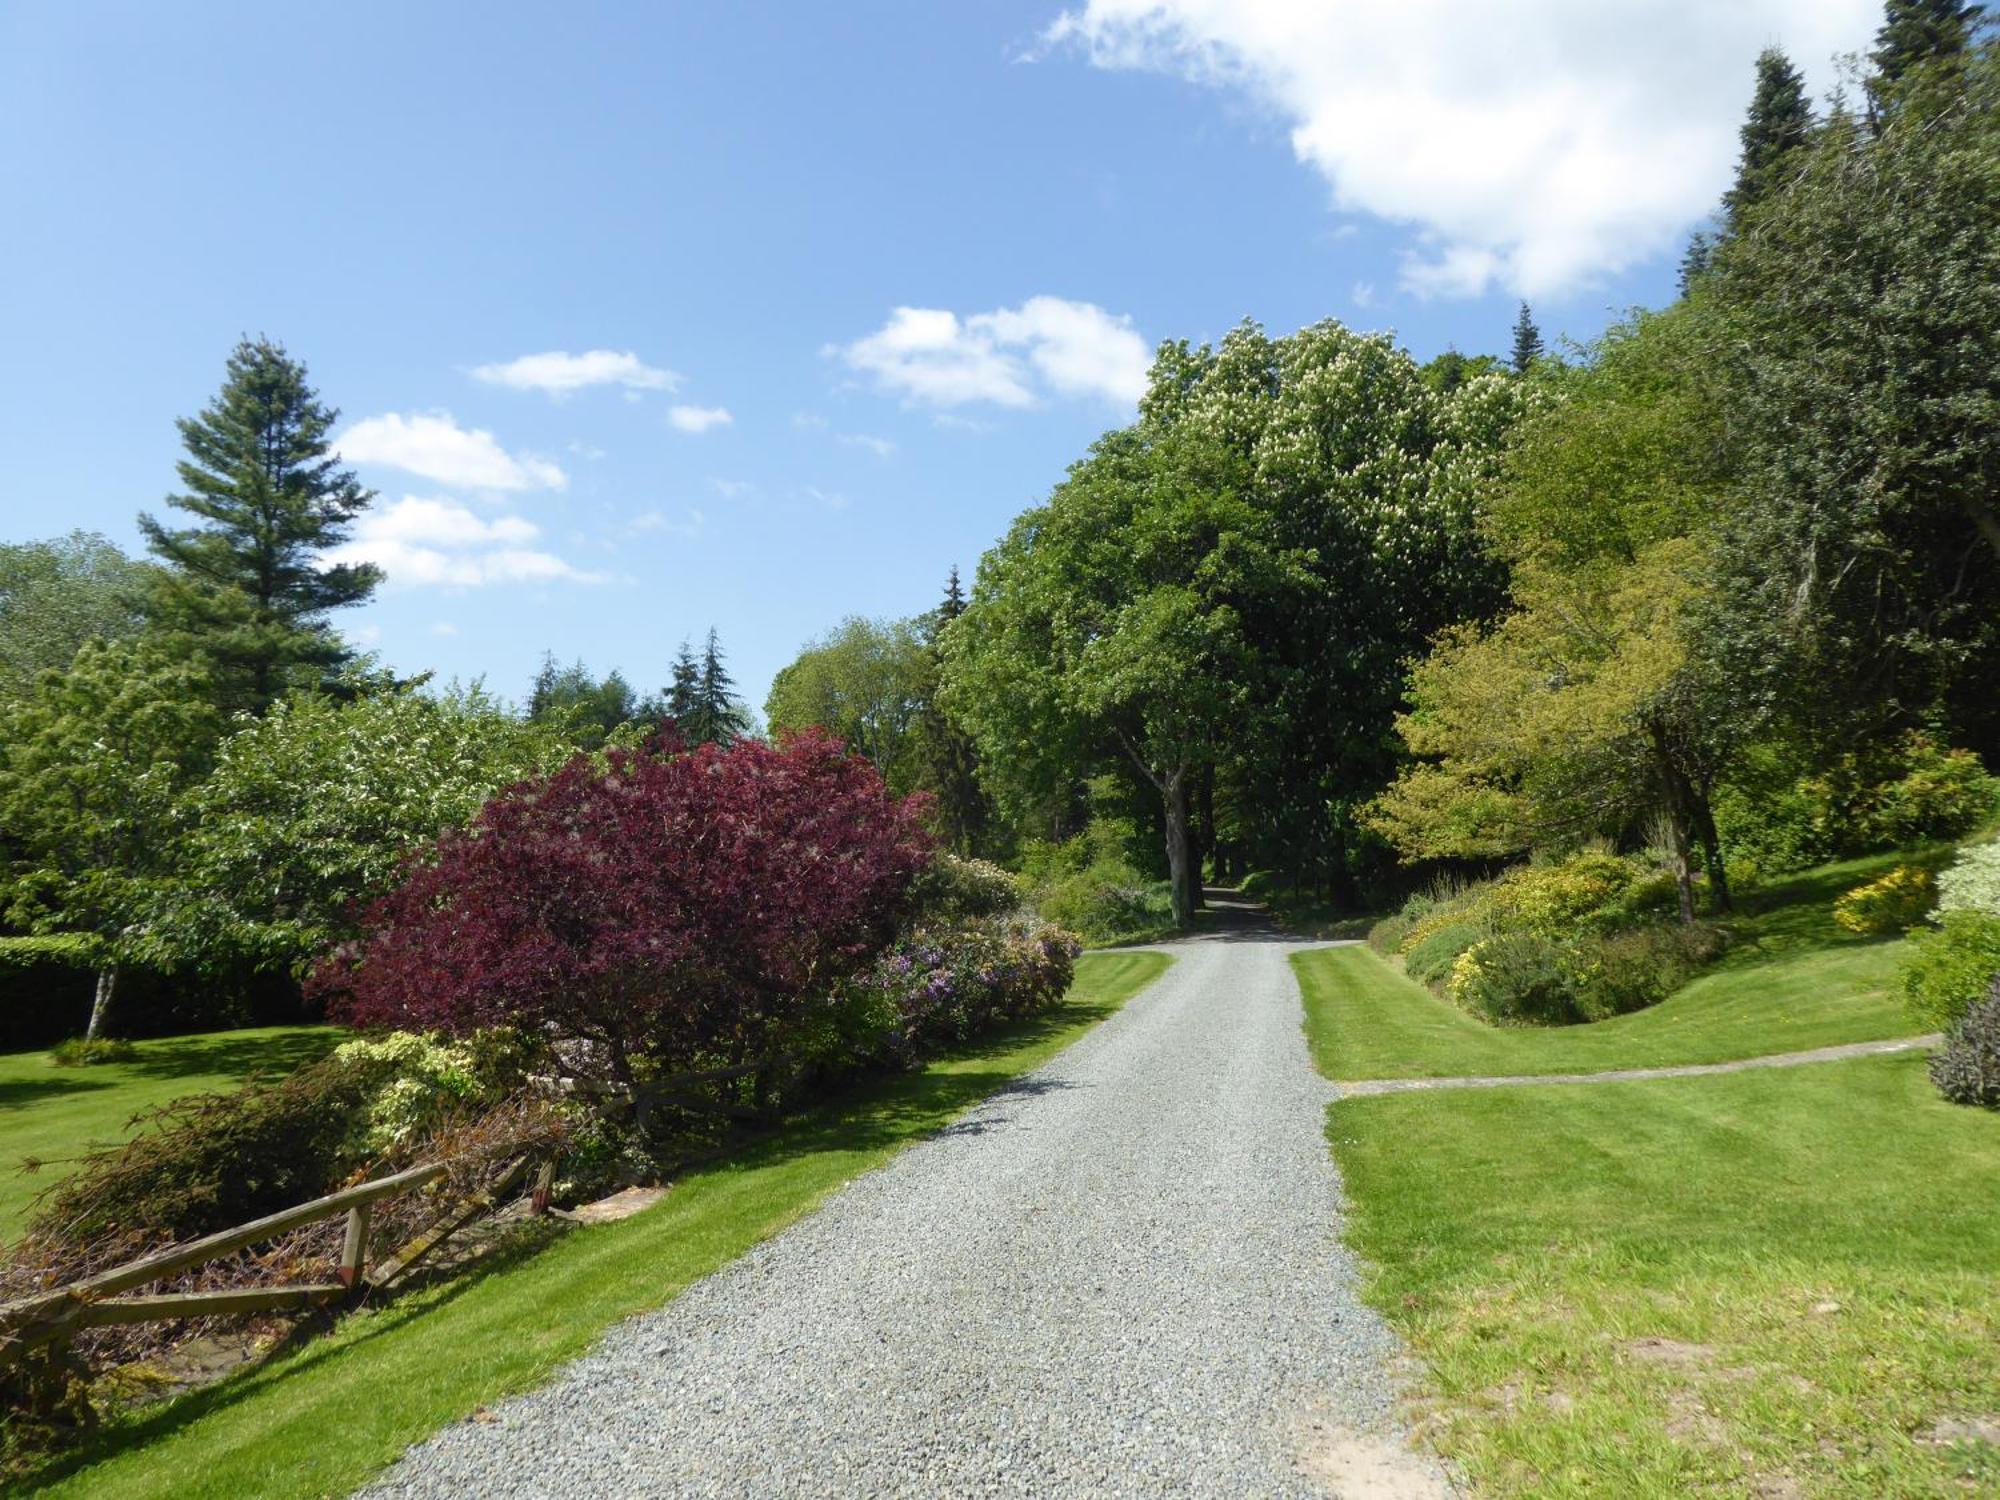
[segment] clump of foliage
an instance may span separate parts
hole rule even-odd
[[[1099,945],[1152,937],[1172,925],[1171,903],[1164,885],[1141,872],[1130,855],[1135,833],[1129,819],[1100,815],[1092,818],[1082,833],[1060,843],[1031,844],[1022,852],[1022,877],[1031,905],[1046,919]]]
[[[1960,851],[1950,866],[1936,878],[1939,911],[1972,910],[2000,917],[2000,840],[1973,846]]]
[[[1481,941],[1461,953],[1451,969],[1446,991],[1455,1004],[1493,1021],[1561,1025],[1583,1020],[1560,949],[1555,943],[1530,931],[1504,933]]]
[[[938,853],[912,881],[908,899],[911,912],[920,921],[936,922],[1007,915],[1022,906],[1022,891],[1013,876],[999,865],[984,860],[965,858],[949,853]]]
[[[373,1157],[395,1152],[444,1126],[448,1120],[469,1115],[497,1102],[522,1086],[531,1050],[519,1034],[509,1029],[494,1029],[453,1040],[407,1032],[394,1032],[344,1043],[332,1055],[337,1063],[379,1081],[359,1118],[358,1150]]]
[[[1936,885],[1930,872],[1920,867],[1898,866],[1880,878],[1845,892],[1834,903],[1834,920],[1846,930],[1865,935],[1898,935],[1927,916],[1936,897]]]
[[[57,1067],[78,1067],[131,1061],[137,1054],[137,1049],[130,1041],[120,1038],[70,1038],[56,1045],[49,1053],[50,1061]]]
[[[1054,1007],[1069,988],[1080,943],[1070,934],[1047,924],[1003,918],[980,918],[936,928],[922,927],[910,932],[849,983],[848,994],[880,1030],[874,1047],[884,1059],[909,1066],[945,1044],[964,1041]]]
[[[1406,970],[1413,977],[1425,983],[1436,983],[1452,972],[1454,965],[1463,953],[1491,934],[1491,928],[1481,923],[1450,921],[1426,931],[1422,937],[1411,943],[1404,955]]]
[[[1972,1005],[1954,1025],[1944,1043],[1928,1061],[1929,1077],[1942,1096],[1951,1102],[1991,1109],[2000,1109],[2000,979],[1996,981],[1987,997]]]
[[[1471,883],[1445,882],[1412,896],[1396,916],[1378,924],[1370,939],[1385,951],[1401,951],[1407,972],[1478,1015],[1511,1022],[1561,1024],[1598,1020],[1653,1004],[1683,984],[1721,952],[1722,936],[1713,926],[1669,922],[1675,899],[1674,878],[1641,860],[1588,849],[1560,860],[1515,866],[1493,879]]]
[[[822,733],[807,732],[778,747],[746,740],[682,751],[671,741],[574,760],[547,780],[495,798],[466,832],[448,831],[395,889],[369,907],[360,940],[319,965],[310,986],[352,1024],[464,1034],[506,1024],[544,1036],[559,1070],[631,1087],[677,1070],[750,1064],[780,1051],[818,1025],[840,978],[866,965],[891,939],[910,882],[929,857],[919,802],[892,797],[874,768]]]
[[[1987,993],[1996,975],[2000,975],[2000,917],[1979,911],[1959,910],[1941,913],[1938,927],[1913,933],[1899,975],[1907,1010],[1918,1023],[1934,1027],[1950,1027]]]
[[[146,1128],[121,1147],[93,1155],[47,1196],[32,1225],[31,1235],[77,1243],[149,1237],[185,1239],[240,1224],[329,1192],[353,1164],[347,1146],[375,1082],[370,1073],[329,1057],[276,1082],[252,1083],[232,1093],[199,1095],[174,1101],[145,1117]]]
[[[185,798],[181,813],[190,826],[178,878],[159,904],[147,945],[154,957],[215,973],[239,968],[301,974],[320,954],[354,935],[356,911],[394,885],[410,852],[469,822],[490,797],[509,785],[552,770],[574,751],[549,724],[521,721],[480,691],[432,693],[410,688],[375,691],[350,678],[342,695],[303,693],[281,701],[221,743],[210,775]]]

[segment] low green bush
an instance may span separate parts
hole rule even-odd
[[[1929,870],[1908,865],[1896,867],[1877,880],[1847,891],[1834,902],[1834,920],[1848,931],[1866,935],[1899,935],[1925,918],[1933,905],[1937,888]]]
[[[1552,941],[1530,932],[1512,932],[1486,939],[1462,952],[1452,969],[1447,991],[1454,1002],[1493,1021],[1552,1025],[1570,1024],[1585,1019],[1562,949]]]
[[[1951,1102],[1990,1109],[2000,1109],[2000,981],[1996,981],[1987,997],[1975,1003],[1953,1027],[1943,1046],[1929,1059],[1928,1070],[1931,1081],[1943,1097]]]
[[[1907,1008],[1914,1021],[1933,1028],[1950,1028],[1986,995],[2000,969],[2000,917],[1978,911],[1960,910],[1943,913],[1938,927],[1914,932],[1900,970],[1900,981]]]
[[[1396,953],[1413,924],[1413,919],[1399,911],[1379,920],[1370,927],[1367,936],[1367,942],[1375,951],[1385,956]]]
[[[1720,955],[1726,941],[1720,929],[1701,924],[1689,926],[1663,921],[1656,922],[1585,939],[1569,948],[1565,958],[1577,1007],[1584,1019],[1599,1020],[1645,1008],[1667,997]]]
[[[1127,872],[1108,871],[1095,867],[1037,889],[1033,894],[1033,905],[1046,920],[1080,935],[1087,943],[1102,944],[1149,936],[1172,926],[1171,898],[1164,883],[1130,880]]]
[[[137,1056],[137,1049],[131,1041],[118,1038],[70,1038],[56,1045],[50,1052],[50,1061],[58,1067],[73,1067],[128,1062]]]
[[[1024,902],[1021,886],[1011,874],[994,863],[938,852],[912,882],[907,900],[915,920],[935,922],[1002,916],[1018,910]]]
[[[1463,953],[1488,935],[1488,929],[1482,925],[1464,922],[1456,922],[1432,930],[1409,948],[1405,956],[1406,971],[1413,977],[1427,984],[1443,980]]]

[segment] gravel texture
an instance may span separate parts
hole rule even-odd
[[[371,1493],[401,1496],[1448,1495],[1443,1476],[1405,1449],[1394,1424],[1396,1341],[1356,1296],[1354,1262],[1338,1242],[1342,1199],[1323,1133],[1331,1089],[1310,1068],[1286,942],[1242,931],[1173,946],[1176,962],[1152,987],[1045,1067],[831,1198],[822,1209],[653,1313],[628,1321],[551,1385],[413,1447]]]

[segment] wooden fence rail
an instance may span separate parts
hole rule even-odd
[[[432,1225],[370,1270],[367,1259],[372,1206],[385,1198],[435,1182],[448,1174],[452,1163],[433,1163],[366,1182],[191,1242],[139,1258],[31,1298],[0,1304],[0,1369],[5,1369],[31,1350],[64,1340],[77,1330],[96,1326],[308,1308],[339,1302],[365,1285],[382,1285],[407,1272],[452,1235],[494,1207],[524,1177],[535,1158],[522,1155],[492,1185],[449,1209]],[[122,1297],[115,1295],[220,1258],[299,1228],[344,1214],[347,1220],[336,1282]],[[556,1166],[555,1157],[543,1158],[533,1189],[532,1210],[545,1213]]]

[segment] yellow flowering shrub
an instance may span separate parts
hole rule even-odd
[[[1846,892],[1834,902],[1835,921],[1850,932],[1872,935],[1900,934],[1923,919],[1936,900],[1936,885],[1930,871],[1915,866],[1898,866],[1879,879]]]

